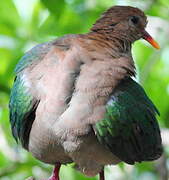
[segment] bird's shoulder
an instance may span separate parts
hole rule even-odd
[[[44,57],[50,49],[52,44],[51,42],[49,42],[45,43],[39,44],[32,48],[32,49],[25,53],[23,57],[21,57],[21,58],[16,66],[15,71],[17,73],[21,72],[23,69],[27,68],[27,67],[35,62],[37,62],[42,59],[44,58]]]
[[[78,47],[78,39],[80,36],[81,35],[69,34],[62,37],[56,39],[52,41],[39,44],[35,46],[24,54],[20,59],[17,65],[16,64],[15,73],[17,73],[17,74],[26,68],[32,66],[33,64],[33,66],[39,63],[43,60],[44,60],[46,56],[51,56],[55,53],[52,52],[57,52],[57,54],[62,53],[60,54],[65,53],[77,44]]]

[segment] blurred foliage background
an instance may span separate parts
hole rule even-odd
[[[160,43],[161,49],[157,51],[151,47],[143,40],[135,43],[133,47],[133,53],[137,68],[138,75],[137,79],[144,87],[148,94],[157,106],[161,114],[158,118],[161,128],[164,147],[164,154],[162,158],[154,162],[139,163],[134,166],[127,165],[122,163],[118,166],[110,166],[106,168],[106,180],[124,180],[128,179],[133,180],[168,180],[169,162],[169,75],[169,4],[168,0],[93,0],[1,0],[0,5],[0,180],[23,180],[31,175],[38,179],[47,178],[51,172],[52,167],[36,160],[28,153],[19,146],[15,142],[11,135],[8,114],[8,103],[10,91],[13,82],[14,76],[13,70],[19,59],[25,52],[35,45],[58,37],[70,33],[86,33],[91,26],[102,12],[109,7],[113,5],[132,5],[140,8],[145,11],[148,16],[149,22],[147,29],[150,34]],[[61,180],[83,180],[88,179],[95,180],[99,177],[91,178],[86,178],[69,165],[61,167]]]

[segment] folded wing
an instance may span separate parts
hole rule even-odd
[[[118,86],[115,91],[111,96],[107,104],[106,109],[107,111],[103,120],[99,121],[94,128],[99,141],[104,145],[115,155],[127,163],[132,164],[136,162],[146,161],[153,160],[159,158],[162,152],[161,137],[158,123],[156,118],[156,114],[159,114],[155,106],[152,102],[147,96],[145,92],[141,86],[132,79],[129,78],[122,81]]]

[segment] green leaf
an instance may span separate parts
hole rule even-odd
[[[41,1],[45,6],[54,16],[58,18],[62,13],[63,15],[65,5],[66,5],[64,0],[60,1],[61,0],[41,0]]]

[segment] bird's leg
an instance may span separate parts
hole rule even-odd
[[[47,180],[59,180],[59,172],[61,165],[62,164],[58,164],[54,166],[56,167],[54,168],[52,176]]]
[[[100,179],[98,180],[105,180],[104,175],[104,169],[99,173]]]

